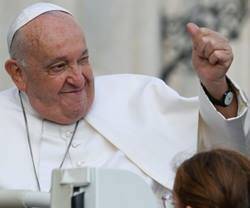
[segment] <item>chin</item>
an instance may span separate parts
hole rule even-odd
[[[64,114],[69,118],[70,121],[71,119],[73,122],[85,117],[88,111],[88,107],[87,109],[86,106],[83,106],[75,108],[74,109],[73,111],[72,108],[68,111],[69,112]]]
[[[76,100],[78,101],[64,103],[64,106],[65,107],[61,108],[61,112],[64,116],[66,119],[66,123],[69,124],[73,123],[80,119],[84,118],[87,114],[89,110],[91,105],[92,105],[93,99],[88,97],[89,98],[83,97],[86,99]]]
[[[72,124],[81,119],[84,118],[88,111],[86,107],[86,106],[81,105],[79,106],[67,105],[67,107],[63,108],[62,108],[56,113],[52,115],[51,114],[44,117],[46,118],[46,119],[54,122],[60,124],[67,125]]]

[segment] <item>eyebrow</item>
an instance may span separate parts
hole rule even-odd
[[[86,56],[87,55],[88,57],[88,49],[85,49],[82,54],[81,56]]]

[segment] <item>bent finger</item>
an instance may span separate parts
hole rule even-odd
[[[209,56],[209,60],[208,58],[210,64],[218,64],[216,63],[222,64],[227,63],[231,63],[231,62],[233,58],[232,54],[226,50],[216,50]]]

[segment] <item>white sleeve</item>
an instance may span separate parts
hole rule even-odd
[[[238,100],[238,115],[235,117],[227,119],[219,112],[216,109],[213,105],[209,100],[201,86],[199,95],[200,107],[199,130],[199,150],[221,147],[233,149],[242,152],[242,153],[250,155],[250,116],[248,110],[248,100],[244,94],[234,82],[232,82],[236,91],[237,96]]]

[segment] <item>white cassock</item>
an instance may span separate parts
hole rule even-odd
[[[245,153],[249,153],[250,147],[248,136],[249,122],[249,117],[247,113],[246,100],[240,91],[238,95],[239,105],[239,116],[226,120],[221,114],[217,112],[202,90],[199,101],[195,98],[183,98],[157,78],[138,75],[109,75],[95,78],[95,101],[88,115],[80,122],[68,155],[62,168],[82,167],[87,166],[126,169],[141,175],[161,199],[165,191],[172,188],[174,177],[174,171],[173,167],[183,155],[187,157],[197,151],[198,145],[204,148],[210,148],[220,146],[232,148]],[[34,174],[25,128],[24,120],[17,89],[13,88],[0,93],[0,136],[0,188],[37,190],[36,181]],[[28,121],[33,155],[42,191],[49,191],[50,185],[50,177],[52,169],[59,167],[73,131],[74,125],[60,125],[41,119],[37,113],[31,107],[26,96],[22,94]],[[201,106],[200,110],[202,119],[199,115],[199,102]]]

